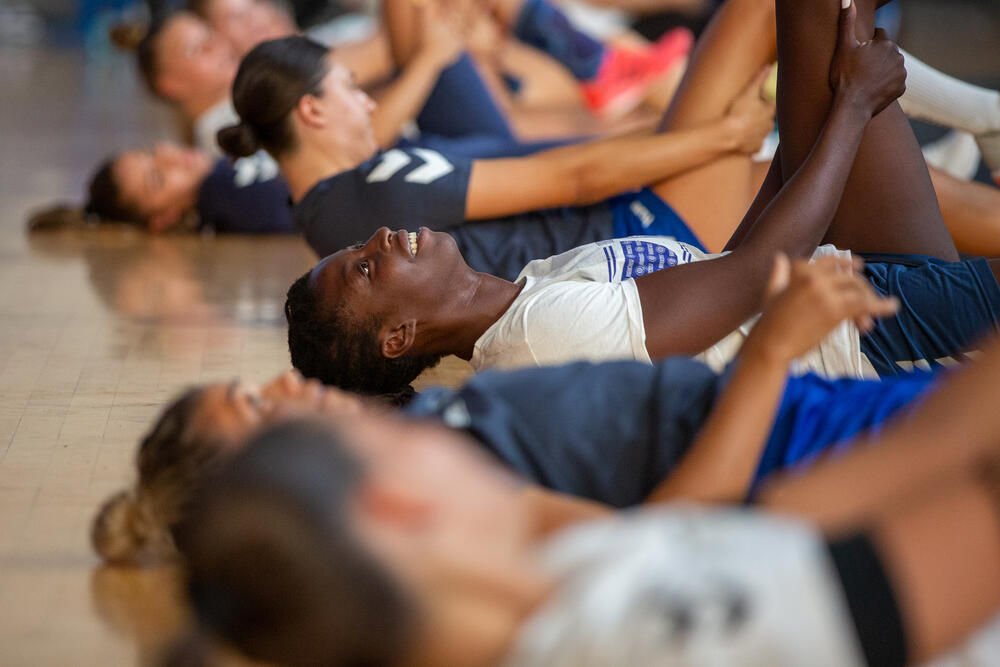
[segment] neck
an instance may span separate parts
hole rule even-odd
[[[229,92],[227,88],[223,88],[215,94],[208,94],[177,102],[183,114],[193,122],[196,122],[200,116],[228,98]]]
[[[297,203],[320,181],[356,167],[363,161],[349,157],[344,153],[312,145],[300,140],[300,145],[276,161],[288,184],[293,202]]]
[[[469,277],[464,288],[455,290],[459,296],[455,302],[448,307],[448,311],[460,314],[440,329],[440,333],[436,336],[432,333],[428,342],[421,346],[426,353],[452,354],[466,360],[472,359],[476,341],[497,321],[502,317],[522,290],[523,285],[514,283],[487,274],[472,272]],[[457,280],[449,284],[460,284]]]
[[[513,563],[471,564],[467,562],[449,562],[440,564],[447,567],[429,567],[422,574],[423,580],[431,582],[436,593],[427,612],[436,621],[424,636],[419,649],[406,661],[407,667],[487,667],[501,661],[510,651],[523,625],[553,590],[554,582],[537,570],[532,557]]]

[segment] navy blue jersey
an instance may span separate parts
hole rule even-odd
[[[450,427],[467,431],[491,454],[523,477],[544,487],[623,508],[640,503],[669,475],[696,438],[728,379],[728,373],[718,375],[702,363],[684,358],[671,358],[649,365],[632,361],[593,363],[480,373],[459,389],[434,388],[420,394],[403,412],[412,416],[437,418]],[[912,404],[933,385],[934,373],[918,373],[879,381],[845,379],[829,381],[812,375],[789,379],[773,430],[762,452],[754,484],[780,469],[811,464],[821,452],[843,449],[862,431],[872,430]]]
[[[316,253],[325,256],[360,241],[366,241],[380,226],[415,231],[422,226],[449,233],[455,238],[466,261],[473,269],[512,280],[529,261],[554,255],[579,246],[613,237],[614,215],[610,203],[581,207],[540,210],[492,220],[464,222],[472,159],[418,147],[390,149],[352,170],[334,175],[313,187],[295,208],[295,221]]]
[[[196,206],[200,221],[199,227],[222,233],[262,234],[271,233],[287,233],[295,231],[289,201],[290,194],[286,183],[279,173],[276,164],[264,152],[231,163],[227,158],[219,160],[200,188]]]
[[[634,362],[586,363],[504,372],[485,372],[472,377],[465,386],[456,390],[436,388],[423,392],[403,411],[413,416],[435,416],[450,426],[466,430],[501,461],[527,479],[551,489],[621,507],[637,504],[672,470],[690,446],[720,393],[725,378],[697,361],[675,357],[652,366]]]

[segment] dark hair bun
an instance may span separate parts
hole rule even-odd
[[[259,141],[253,130],[245,124],[242,123],[220,129],[217,134],[217,142],[226,153],[235,158],[246,157],[252,155],[261,149]]]

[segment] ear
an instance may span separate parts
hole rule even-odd
[[[380,337],[380,348],[383,356],[390,359],[395,359],[405,355],[412,347],[415,340],[417,324],[416,320],[408,320],[387,331],[382,333]]]
[[[320,99],[312,95],[304,95],[299,100],[296,106],[296,115],[303,124],[310,128],[321,129],[325,127],[327,123],[327,116],[326,111]]]
[[[175,207],[170,208],[155,214],[147,219],[147,227],[148,231],[154,234],[161,233],[174,226],[178,223],[183,213],[182,209]]]

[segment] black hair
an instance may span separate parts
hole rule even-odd
[[[120,186],[115,179],[114,168],[117,156],[113,156],[100,165],[92,177],[88,189],[88,201],[84,209],[84,213],[89,216],[95,216],[102,221],[119,222],[142,226],[146,225],[146,220],[132,203],[125,201]]]
[[[330,427],[314,421],[288,421],[257,436],[200,492],[180,533],[187,562],[189,596],[199,625],[254,659],[297,667],[396,665],[412,642],[416,620],[415,607],[397,581],[357,539],[349,511],[363,479],[363,466],[344,446]]]
[[[292,365],[305,377],[318,379],[325,384],[367,395],[395,395],[397,399],[389,402],[403,403],[413,396],[410,384],[422,371],[435,365],[441,360],[441,355],[404,356],[393,359],[381,355],[377,333],[379,328],[378,321],[356,322],[341,304],[330,308],[324,307],[316,291],[310,284],[311,271],[294,281],[288,291],[285,306],[285,313],[288,324],[288,342]]]
[[[306,37],[297,35],[264,42],[256,46],[243,58],[233,84],[232,98],[234,107],[241,120],[239,124],[221,129],[217,134],[218,144],[233,157],[243,157],[253,154],[263,146],[275,159],[296,147],[297,140],[287,117],[304,95],[318,96],[322,93],[320,85],[327,72],[326,56],[328,48]]]
[[[151,23],[146,33],[135,47],[136,55],[136,62],[139,75],[149,91],[158,98],[165,99],[158,89],[156,81],[160,72],[160,62],[157,51],[159,38],[165,25],[175,14],[171,13],[165,16],[160,20]]]

